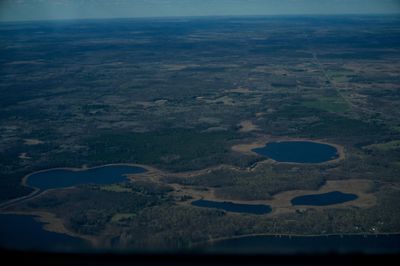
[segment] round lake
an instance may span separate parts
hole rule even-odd
[[[354,200],[358,198],[358,196],[354,194],[348,194],[337,191],[333,191],[333,192],[324,193],[320,194],[315,194],[305,195],[293,198],[291,201],[292,205],[297,205],[318,206],[325,206],[329,205],[338,204]]]
[[[54,188],[58,188],[69,187],[84,184],[110,184],[123,182],[127,179],[126,174],[136,174],[146,172],[146,169],[139,167],[124,165],[109,165],[100,167],[92,168],[81,170],[59,169],[52,169],[31,174],[27,179],[26,184],[32,187],[38,188],[42,190]]]
[[[221,209],[226,211],[233,212],[243,213],[258,214],[266,214],[271,212],[272,211],[271,207],[267,205],[255,204],[241,204],[229,202],[223,202],[204,200],[196,200],[191,203],[193,206],[209,208]]]
[[[339,158],[337,149],[333,146],[326,144],[319,143],[310,141],[281,141],[279,142],[273,142],[267,143],[264,147],[256,148],[251,151],[253,151],[260,155],[268,157],[276,161],[281,162],[304,163],[321,163]]]

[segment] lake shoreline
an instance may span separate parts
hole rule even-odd
[[[42,229],[46,231],[60,234],[64,234],[69,236],[82,239],[87,241],[91,244],[95,246],[98,242],[96,238],[85,235],[74,233],[66,228],[62,223],[60,218],[56,217],[56,215],[52,213],[44,211],[7,211],[0,213],[0,215],[14,215],[29,216],[33,218],[37,222],[41,224]]]
[[[194,243],[182,250],[189,251],[199,252],[203,254],[214,253],[213,249],[213,245],[223,241],[247,239],[254,237],[265,237],[275,239],[284,239],[291,240],[297,238],[309,239],[314,238],[330,238],[334,237],[338,238],[355,237],[362,237],[366,239],[370,238],[387,237],[400,237],[400,232],[393,232],[383,233],[385,232],[373,233],[370,232],[366,233],[353,232],[351,233],[339,233],[315,234],[275,233],[258,233],[216,238],[211,239]],[[91,245],[85,250],[88,252],[97,252],[103,250],[109,250],[109,247],[101,245],[105,243],[99,242],[96,238],[73,233],[67,230],[60,230],[48,224],[50,220],[54,220],[53,214],[38,211],[36,212],[9,212],[0,214],[1,215],[19,215],[30,216],[36,222],[41,224],[42,230],[53,233],[63,234],[72,237],[80,239]],[[120,250],[116,250],[118,252],[125,250],[125,247]],[[221,249],[230,251],[229,249],[221,248]],[[236,252],[233,248],[231,252]],[[314,252],[311,248],[309,252]]]
[[[267,143],[277,142],[275,143],[284,142],[308,142],[321,144],[330,146],[335,148],[337,152],[337,158],[330,160],[318,163],[289,162],[281,162],[268,157],[265,161],[269,161],[273,163],[280,164],[306,165],[317,165],[334,164],[342,161],[346,159],[345,149],[344,146],[338,144],[332,143],[324,139],[295,138],[291,137],[276,137],[266,135],[258,137],[255,141],[245,144],[237,144],[232,146],[231,150],[235,152],[243,153],[251,155],[263,156],[254,151],[254,149],[261,148],[265,147]]]
[[[30,173],[26,175],[22,178],[21,185],[31,188],[35,188],[36,187],[29,186],[27,183],[27,179],[31,176],[35,174],[43,173],[56,170],[65,170],[75,172],[79,172],[106,167],[113,166],[129,166],[133,167],[144,168],[146,171],[153,170],[152,167],[147,166],[138,164],[126,163],[114,163],[112,164],[108,164],[95,166],[91,167],[87,167],[87,165],[82,165],[80,168],[76,167],[58,167],[40,170]]]
[[[113,166],[128,166],[133,167],[142,168],[146,171],[136,174],[136,175],[153,172],[158,170],[152,167],[138,164],[125,163],[108,164],[91,167],[87,167],[86,165],[82,165],[80,168],[74,167],[58,167],[46,169],[39,170],[28,174],[23,177],[20,183],[22,186],[27,187],[34,190],[27,195],[16,198],[0,203],[0,213],[3,213],[2,210],[12,206],[19,203],[32,199],[38,196],[47,191],[50,191],[56,189],[61,189],[58,188],[41,189],[37,187],[29,185],[27,182],[29,178],[33,175],[37,174],[44,173],[56,170],[62,170],[76,172],[81,172],[89,170],[94,169]],[[126,177],[129,181],[131,178],[131,174],[126,174]],[[66,188],[73,188],[76,186],[71,186],[69,187],[63,187]]]
[[[17,204],[20,201],[28,200],[40,192],[40,189],[29,185],[27,183],[28,178],[33,175],[56,170],[66,170],[75,172],[79,172],[94,169],[111,166],[126,166],[137,167],[145,169],[146,171],[142,173],[138,173],[137,175],[144,175],[142,174],[150,175],[155,174],[161,176],[171,174],[170,172],[158,169],[152,166],[132,163],[111,163],[113,164],[108,164],[89,167],[85,164],[80,167],[58,167],[39,170],[28,174],[23,177],[21,181],[21,185],[35,190],[27,195],[4,202],[0,204],[0,210],[9,205]],[[330,143],[324,140],[312,140],[304,138],[276,137],[268,136],[264,135],[258,140],[249,144],[238,144],[231,147],[231,150],[235,152],[249,153],[259,155],[252,150],[255,148],[259,148],[272,141],[278,142],[283,141],[306,141],[329,145],[336,148],[338,154],[338,158],[317,164],[323,165],[324,164],[331,164],[336,163],[345,159],[345,150],[343,146],[336,144]],[[190,177],[200,175],[213,169],[226,168],[238,170],[242,170],[241,169],[231,165],[222,165],[224,164],[204,169],[177,173],[173,173],[179,176],[188,176]],[[255,163],[249,170],[254,170],[259,164],[268,163],[308,165],[308,163],[284,162],[279,162],[269,158],[268,159]],[[132,179],[132,175],[127,174],[127,178]]]
[[[216,238],[205,241],[200,242],[193,245],[192,248],[201,247],[207,248],[207,246],[211,246],[216,243],[229,240],[237,240],[254,237],[260,237],[283,238],[309,238],[322,237],[320,238],[327,237],[325,238],[332,237],[339,237],[341,238],[355,236],[362,236],[365,238],[371,237],[396,236],[400,236],[400,232],[382,233],[383,232],[377,233],[372,233],[344,233],[338,234],[340,233],[320,234],[294,234],[284,233],[280,234],[276,233],[261,233],[249,234],[237,236]]]

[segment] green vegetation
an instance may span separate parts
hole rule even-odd
[[[272,165],[263,165],[252,171],[220,170],[216,170],[206,174],[190,178],[185,177],[181,178],[173,177],[168,177],[163,181],[189,186],[208,187],[215,188],[216,195],[226,199],[247,200],[257,200],[270,199],[272,195],[276,194],[283,191],[299,189],[309,190],[318,189],[325,181],[321,174],[311,168],[305,167],[299,167]]]
[[[113,215],[110,221],[113,223],[125,222],[126,221],[134,218],[138,215],[134,213],[117,213]]]
[[[392,134],[391,130],[381,123],[374,121],[365,121],[321,110],[295,104],[292,106],[284,105],[277,111],[265,118],[263,126],[268,130],[274,130],[277,134],[313,138],[327,138],[343,140],[344,139],[350,139],[354,142],[359,142],[364,141],[381,139],[383,136]],[[356,141],[353,136],[358,136]]]
[[[346,82],[353,74],[353,72],[351,70],[342,68],[344,69],[337,68],[339,69],[331,69],[327,71],[328,76],[333,80],[336,82]]]
[[[377,150],[385,152],[395,151],[396,150],[400,151],[400,140],[393,140],[395,141],[391,141],[384,143],[373,144],[366,146],[364,146],[363,149],[372,150]]]
[[[135,193],[110,193],[87,188],[72,191],[54,192],[33,201],[26,208],[44,210],[53,212],[66,221],[67,227],[75,232],[102,236],[113,237],[116,246],[127,249],[150,248],[186,248],[202,242],[217,238],[238,236],[248,234],[336,234],[359,233],[397,233],[400,220],[400,206],[396,200],[400,195],[399,190],[387,187],[381,187],[377,194],[378,202],[374,207],[363,209],[350,208],[346,209],[330,209],[322,210],[310,209],[274,216],[265,216],[261,218],[256,215],[227,213],[223,211],[176,205],[167,198],[162,200]],[[80,200],[82,204],[79,209],[73,204],[75,200]],[[114,204],[109,202],[112,197]],[[93,200],[92,196],[98,197]],[[147,203],[143,204],[144,199]]]
[[[131,192],[132,190],[124,185],[120,184],[113,184],[109,185],[101,186],[100,189],[105,191],[114,192]]]
[[[116,162],[126,162],[155,165],[165,169],[178,171],[184,171],[203,168],[222,163],[229,152],[229,142],[237,135],[232,132],[212,132],[202,133],[195,130],[194,129],[168,129],[160,131],[140,133],[104,133],[88,139],[86,143],[89,147],[87,157],[90,162],[94,161],[98,164]]]
[[[329,112],[338,113],[343,113],[347,111],[348,111],[349,107],[347,103],[345,102],[343,98],[337,97],[320,97],[317,99],[313,100],[309,100],[303,101],[303,105],[307,107],[312,108],[324,110]]]
[[[163,192],[155,193],[154,190],[150,191],[142,188],[144,186],[137,186],[133,183],[132,188],[139,188],[140,192],[133,190],[130,192],[110,192],[94,187],[90,187],[72,190],[66,190],[55,193],[51,193],[31,202],[27,203],[28,208],[38,209],[52,212],[65,220],[66,227],[78,233],[89,235],[96,235],[102,232],[117,213],[138,213],[140,210],[169,202],[169,200]],[[79,207],[75,204],[79,201]]]

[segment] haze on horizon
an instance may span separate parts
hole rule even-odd
[[[0,0],[0,21],[18,21],[41,20],[70,19],[121,18],[150,17],[200,16],[263,15],[310,15],[314,14],[325,15],[352,14],[400,14],[400,0],[200,0],[88,0]]]

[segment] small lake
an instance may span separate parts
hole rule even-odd
[[[358,196],[354,194],[348,194],[337,191],[333,191],[333,192],[324,193],[320,194],[315,194],[305,195],[293,198],[291,201],[292,205],[298,205],[319,206],[325,206],[329,205],[338,204],[354,200],[358,198]]]
[[[0,248],[10,249],[25,250],[48,251],[66,252],[71,251],[80,251],[90,249],[90,244],[84,240],[63,234],[46,231],[42,228],[43,224],[35,219],[34,216],[10,214],[0,214]]]
[[[264,147],[256,148],[252,150],[258,154],[272,159],[279,162],[306,163],[321,163],[339,158],[338,152],[336,148],[330,145],[309,141],[282,141],[278,142],[273,142],[267,143]]]
[[[221,209],[230,212],[244,213],[257,214],[261,215],[262,214],[266,214],[271,212],[272,210],[270,206],[268,205],[244,204],[240,204],[229,202],[223,202],[204,200],[200,199],[202,200],[196,200],[191,203],[193,206],[209,208]]]
[[[347,235],[341,236],[337,235],[325,236],[284,236],[280,237],[276,236],[252,236],[218,241],[204,248],[204,252],[215,253],[240,254],[300,254],[343,253],[386,254],[398,254],[400,251],[400,235],[392,234],[394,235],[372,235],[368,236],[358,235]]]
[[[56,169],[52,169],[31,174],[27,179],[26,185],[38,188],[42,190],[75,186],[85,184],[110,184],[123,182],[127,180],[126,174],[136,174],[146,172],[146,169],[139,167],[124,165],[108,165],[110,166],[105,166],[93,168],[89,168],[84,170]]]

